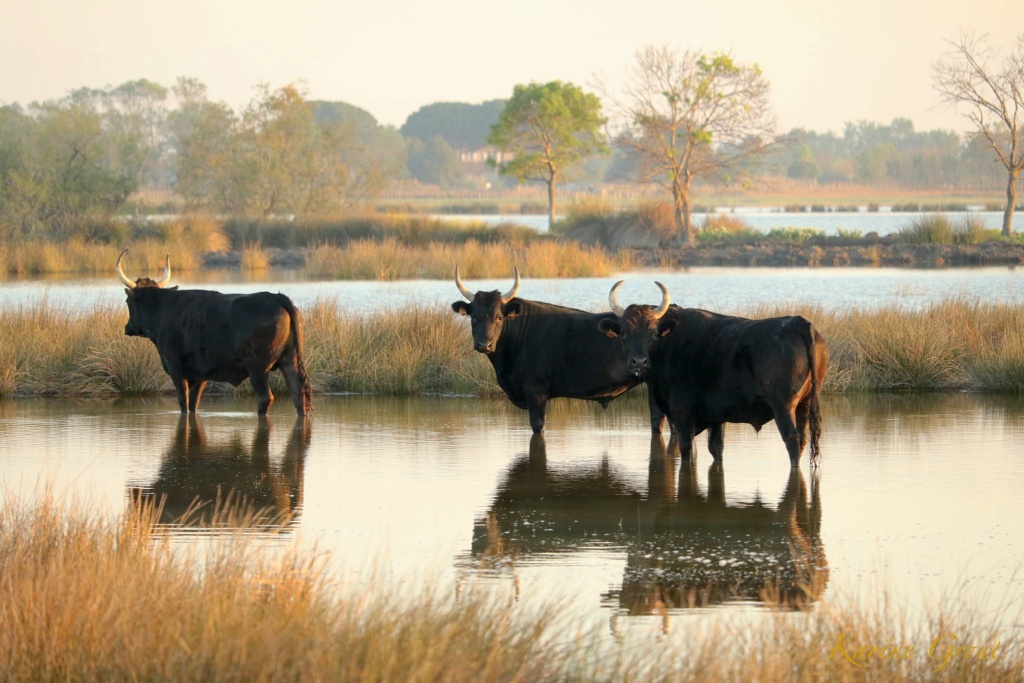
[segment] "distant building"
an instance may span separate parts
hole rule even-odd
[[[504,153],[494,147],[488,146],[470,150],[460,150],[459,155],[461,162],[466,164],[477,163],[484,163],[493,158],[498,163],[512,159],[514,155],[510,153]]]

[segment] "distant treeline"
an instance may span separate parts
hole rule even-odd
[[[84,217],[102,218],[135,210],[177,212],[199,208],[238,218],[336,215],[373,200],[400,179],[449,188],[470,188],[510,182],[485,164],[488,136],[504,105],[503,99],[476,104],[442,102],[427,105],[410,115],[401,129],[380,125],[369,112],[347,103],[308,100],[293,84],[274,90],[262,85],[241,112],[207,98],[206,87],[195,79],[181,78],[171,88],[143,79],[101,89],[81,88],[52,101],[0,106],[0,238],[61,237]],[[841,134],[794,130],[779,137],[785,143],[749,171],[762,177],[786,177],[812,183],[880,184],[888,188],[1002,189],[1006,174],[980,142],[951,131],[916,132],[908,119],[897,119],[888,125],[867,122],[849,123]],[[637,179],[634,158],[614,145],[610,154],[592,157],[565,175],[567,180],[583,183],[621,182]]]

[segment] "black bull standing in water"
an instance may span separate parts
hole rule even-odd
[[[456,265],[455,284],[467,301],[454,301],[451,308],[456,312],[470,317],[475,351],[486,354],[494,369],[498,384],[515,406],[529,411],[531,427],[536,434],[544,429],[546,404],[550,399],[559,397],[594,400],[605,406],[614,398],[639,384],[643,379],[627,369],[622,343],[598,330],[600,321],[614,318],[613,313],[592,313],[547,303],[515,298],[521,282],[517,268],[514,272],[515,281],[512,289],[503,294],[498,291],[474,293],[464,286]],[[659,433],[664,416],[651,401],[652,430]]]
[[[611,288],[608,301],[617,317],[600,321],[601,330],[622,339],[630,370],[645,377],[654,401],[669,419],[678,436],[682,460],[691,459],[693,437],[708,429],[708,447],[715,460],[722,460],[725,422],[750,424],[757,430],[773,418],[787,448],[792,466],[796,468],[809,436],[811,461],[818,460],[821,423],[819,395],[830,359],[826,342],[810,322],[798,315],[755,320],[669,305],[669,291],[660,283],[656,283],[664,295],[659,307],[634,304],[623,309],[615,300],[620,281]]]
[[[121,264],[126,248],[117,259],[116,273],[126,287],[129,320],[125,327],[125,335],[146,337],[156,345],[163,367],[174,384],[182,413],[197,411],[207,381],[222,381],[237,386],[248,377],[258,398],[258,415],[266,415],[274,399],[269,384],[269,372],[278,368],[284,376],[299,416],[304,416],[312,411],[312,393],[303,362],[303,337],[299,312],[286,295],[264,292],[244,295],[202,290],[180,290],[176,287],[164,288],[170,278],[169,255],[165,263],[164,274],[158,281],[142,276],[133,283],[123,272]]]

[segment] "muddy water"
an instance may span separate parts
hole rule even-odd
[[[728,426],[724,464],[715,466],[699,436],[695,461],[679,463],[670,439],[650,437],[644,400],[626,397],[604,411],[587,403],[554,402],[545,438],[532,437],[526,416],[503,401],[454,398],[319,397],[314,418],[298,421],[282,399],[261,424],[250,401],[210,396],[199,419],[181,419],[172,399],[111,401],[23,400],[0,402],[0,497],[25,501],[42,495],[116,515],[146,498],[164,501],[160,531],[185,544],[203,543],[233,522],[210,514],[214,508],[239,511],[243,500],[260,509],[249,516],[252,542],[273,546],[306,541],[329,553],[343,583],[410,590],[441,586],[482,587],[529,606],[554,600],[588,623],[609,624],[612,631],[662,632],[666,619],[687,620],[699,614],[762,614],[764,581],[770,578],[781,594],[810,603],[854,601],[874,604],[882,587],[911,604],[953,599],[973,605],[1024,601],[1024,573],[1020,572],[1024,503],[1024,399],[957,394],[925,397],[831,397],[826,401],[822,466],[791,472],[782,442],[771,424],[757,434],[747,426]]]

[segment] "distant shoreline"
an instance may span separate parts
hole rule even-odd
[[[987,266],[1011,266],[1024,265],[1024,245],[994,241],[977,244],[908,244],[888,239],[829,238],[797,244],[772,242],[767,240],[738,245],[696,245],[691,247],[623,248],[644,268],[727,267],[837,267],[965,268]],[[268,248],[264,252],[270,269],[302,269],[307,263],[307,248],[280,249]],[[212,270],[242,270],[242,251],[203,252],[200,256],[201,268]]]

